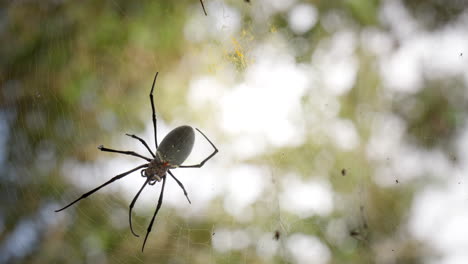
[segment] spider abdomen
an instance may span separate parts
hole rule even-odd
[[[185,125],[186,126],[180,126],[174,129],[168,134],[164,138],[161,142],[157,151],[156,156],[160,162],[168,162],[169,166],[178,166],[182,164],[187,158],[190,154],[194,145],[195,135],[193,128]]]

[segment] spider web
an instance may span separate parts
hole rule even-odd
[[[450,1],[441,9],[437,1],[429,1],[424,8],[407,1],[385,1],[377,6],[351,1],[345,5],[290,1],[204,1],[208,16],[204,15],[197,1],[128,3],[124,1],[105,1],[92,5],[51,2],[44,4],[13,3],[5,8],[7,16],[1,39],[12,41],[2,48],[0,107],[0,165],[3,169],[1,180],[0,237],[0,263],[147,263],[400,263],[409,262],[466,263],[468,240],[466,205],[467,126],[465,121],[467,96],[467,15],[457,1]],[[98,145],[150,155],[140,142],[124,135],[128,133],[143,137],[154,152],[154,139],[148,93],[155,70],[160,72],[154,93],[159,142],[175,127],[186,124],[201,129],[221,151],[200,169],[176,169],[172,171],[184,185],[192,202],[188,203],[182,191],[173,179],[168,178],[163,202],[143,253],[140,247],[159,198],[161,183],[146,187],[133,209],[133,228],[141,237],[134,237],[129,230],[128,206],[144,181],[138,171],[115,182],[60,213],[54,211],[114,176],[144,163],[141,159],[97,150]],[[196,132],[195,146],[186,164],[196,164],[209,155],[213,148]]]

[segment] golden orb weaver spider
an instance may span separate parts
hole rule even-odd
[[[164,137],[159,146],[157,139],[157,123],[154,104],[153,92],[158,74],[157,72],[154,78],[150,94],[150,98],[152,110],[152,117],[154,132],[156,150],[156,154],[153,153],[146,142],[141,138],[135,135],[127,134],[126,135],[140,141],[146,148],[153,158],[149,158],[132,151],[124,151],[106,148],[102,145],[97,148],[102,151],[118,153],[141,158],[149,162],[113,177],[103,184],[84,194],[64,207],[54,212],[59,212],[65,209],[96,192],[107,185],[128,175],[140,169],[141,176],[147,179],[146,180],[132,201],[129,207],[129,224],[131,232],[134,236],[139,237],[132,228],[131,213],[136,201],[147,184],[152,185],[162,180],[162,186],[155,212],[148,227],[142,248],[143,252],[148,236],[151,231],[156,216],[162,204],[167,172],[175,180],[184,193],[189,203],[191,202],[183,185],[174,175],[169,169],[184,168],[200,168],[219,151],[216,146],[210,141],[206,135],[197,128],[196,129],[211,145],[215,150],[199,164],[191,165],[181,165],[190,154],[194,145],[195,135],[193,128],[189,126],[180,126],[174,129]]]

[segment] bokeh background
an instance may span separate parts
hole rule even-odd
[[[336,0],[328,1],[270,0],[205,0],[206,17],[198,0],[160,1],[44,1],[2,1],[0,16],[0,263],[447,263],[468,263],[468,121],[468,3],[457,0]],[[142,164],[138,158],[98,151],[98,145],[148,154],[141,144],[124,133],[137,134],[154,146],[149,97],[154,72],[159,72],[155,95],[160,140],[173,128],[184,123],[201,129],[221,151],[201,169],[179,169],[172,171],[185,185],[193,204],[189,204],[173,179],[168,179],[164,201],[145,249],[141,254],[142,238],[156,206],[160,184],[145,189],[134,209],[133,222],[140,239],[131,235],[128,224],[128,206],[144,180],[137,171],[60,213],[54,211],[115,175]],[[199,134],[189,163],[197,163],[213,150]]]

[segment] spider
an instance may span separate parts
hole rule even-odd
[[[129,224],[131,232],[134,236],[139,237],[134,231],[132,227],[132,210],[140,194],[147,184],[152,185],[162,180],[162,186],[155,212],[148,227],[142,248],[143,253],[148,236],[151,231],[156,216],[162,204],[167,172],[173,178],[182,190],[189,203],[191,204],[188,194],[183,185],[174,175],[170,169],[183,168],[200,168],[219,151],[216,146],[210,141],[206,135],[197,128],[196,129],[211,145],[215,150],[200,163],[195,165],[182,165],[191,152],[194,144],[195,134],[193,128],[189,126],[179,126],[167,134],[158,147],[157,134],[157,124],[154,105],[153,92],[158,73],[156,72],[152,85],[150,96],[156,150],[156,154],[153,153],[146,142],[141,138],[135,135],[127,134],[126,135],[140,141],[146,148],[153,158],[149,158],[132,151],[124,151],[106,148],[102,145],[97,148],[102,151],[118,153],[142,158],[148,162],[130,170],[117,175],[98,187],[84,194],[69,204],[54,212],[59,212],[65,209],[96,192],[107,185],[128,175],[140,169],[140,175],[146,179],[144,183],[133,199],[129,207]]]

